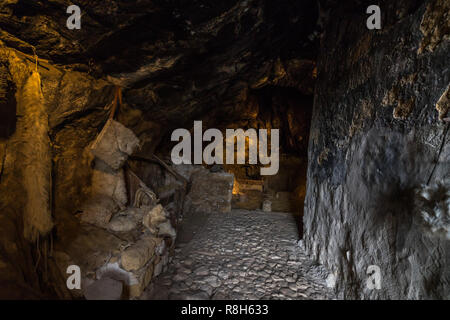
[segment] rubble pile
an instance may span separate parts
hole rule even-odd
[[[72,294],[81,298],[92,299],[132,299],[140,296],[149,283],[165,269],[169,261],[169,256],[174,247],[176,231],[169,213],[159,202],[155,193],[128,168],[124,167],[128,157],[139,147],[139,141],[131,130],[110,118],[98,137],[89,147],[91,154],[95,156],[91,184],[91,196],[82,207],[78,216],[81,229],[71,243],[62,250],[55,253],[57,263],[61,273],[65,275],[68,265],[76,265],[80,267],[82,277],[80,290],[73,290]]]

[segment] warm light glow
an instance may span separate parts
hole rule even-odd
[[[235,178],[232,192],[232,194],[236,195],[239,194],[239,185],[236,179]]]

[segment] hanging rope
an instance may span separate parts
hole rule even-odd
[[[111,111],[108,119],[113,119],[118,105],[122,108],[122,94],[121,87],[117,86],[116,86],[115,90],[115,94]]]
[[[35,71],[38,72],[38,58],[35,47],[33,45],[32,47],[33,51],[35,60]]]

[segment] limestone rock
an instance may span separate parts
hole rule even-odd
[[[450,242],[434,236],[426,236],[422,227],[414,222],[415,189],[424,184],[434,184],[437,180],[450,178],[450,138],[434,107],[447,88],[450,71],[434,67],[447,62],[450,50],[449,41],[443,41],[443,31],[448,23],[441,8],[448,7],[448,1],[424,1],[419,9],[410,7],[407,17],[395,20],[395,7],[407,8],[407,1],[390,2],[384,10],[391,10],[394,15],[383,22],[383,29],[390,31],[375,39],[355,21],[347,25],[337,20],[325,30],[323,41],[334,51],[322,51],[318,61],[319,66],[309,144],[307,186],[303,220],[304,244],[308,254],[331,271],[338,271],[335,277],[335,289],[339,297],[350,299],[446,299],[450,296],[448,258]],[[393,118],[391,104],[380,108],[387,93],[404,77],[410,78],[398,87],[398,97],[407,101],[415,97],[415,105],[405,120]],[[380,290],[372,290],[366,286],[368,268],[372,265],[379,266],[383,278]],[[436,219],[437,213],[426,201],[420,205],[431,219],[427,223],[432,228],[445,225],[444,220]],[[347,41],[333,36],[332,32],[343,32],[348,29]],[[337,7],[333,16],[346,16],[348,9]],[[411,43],[399,43],[398,39],[417,39]],[[433,204],[443,204],[446,200],[442,199]],[[361,57],[370,54],[370,61]],[[345,74],[343,81],[334,81]],[[416,48],[421,48],[422,54],[418,55]],[[423,70],[418,64],[429,66]],[[352,252],[347,260],[347,250]],[[320,157],[325,152],[327,157]]]

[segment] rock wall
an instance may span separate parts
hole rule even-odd
[[[449,57],[450,53],[449,30],[449,2],[444,0],[431,1],[411,1],[381,2],[382,29],[370,31],[366,27],[366,6],[342,5],[332,10],[322,41],[322,49],[318,64],[318,80],[316,88],[309,147],[308,181],[304,220],[304,241],[307,252],[332,272],[329,283],[342,298],[399,299],[450,299],[450,241],[427,235],[414,221],[414,190],[421,185],[443,180],[447,185],[450,177],[450,148],[448,130],[449,124],[443,121],[449,102],[437,103],[448,89],[450,80]],[[381,288],[372,290],[367,287],[369,265],[378,265],[381,271]]]
[[[187,195],[190,208],[195,211],[208,213],[215,212],[221,212],[225,213],[231,211],[231,207],[232,193],[234,181],[234,175],[223,171],[213,172],[201,166],[193,166],[190,175],[190,179],[191,187]]]

